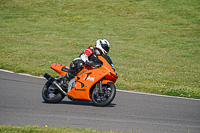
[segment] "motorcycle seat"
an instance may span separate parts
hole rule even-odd
[[[74,72],[74,70],[69,69],[65,67],[61,67],[63,68],[61,70],[65,72]]]

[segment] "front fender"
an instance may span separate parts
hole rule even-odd
[[[112,80],[103,79],[102,82],[102,84],[106,84],[110,83],[110,82],[114,84],[115,82]]]

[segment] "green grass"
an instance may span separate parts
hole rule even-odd
[[[126,0],[122,1],[114,0],[104,0],[100,1],[94,0],[76,0],[72,1],[58,0],[44,1],[46,0],[0,0],[0,19],[0,68],[22,73],[28,73],[34,75],[43,75],[43,73],[48,72],[53,75],[57,75],[49,67],[51,63],[57,63],[68,64],[82,52],[87,47],[94,44],[96,40],[103,38],[107,39],[111,44],[110,55],[119,74],[119,78],[116,84],[117,89],[129,90],[169,95],[182,96],[187,97],[200,98],[200,0],[180,0],[176,1],[172,0]]]
[[[44,132],[49,133],[119,133],[121,132],[105,131],[100,131],[89,129],[77,129],[69,127],[52,127],[44,126],[46,127],[32,126],[8,126],[0,125],[0,133],[6,133],[4,132],[9,133],[46,133]]]

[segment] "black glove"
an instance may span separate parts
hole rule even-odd
[[[95,65],[94,64],[92,61],[88,61],[86,64],[86,65],[91,66]]]
[[[103,65],[100,64],[94,64],[94,67],[99,68]]]
[[[98,63],[94,63],[93,61],[90,61],[85,64],[91,67],[92,66],[98,68],[100,68],[102,65]]]

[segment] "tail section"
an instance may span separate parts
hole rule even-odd
[[[59,74],[64,76],[68,73],[61,70],[63,69],[61,68],[65,67],[69,69],[70,68],[66,65],[60,64],[51,64],[50,68],[51,68],[55,71],[59,73]]]

